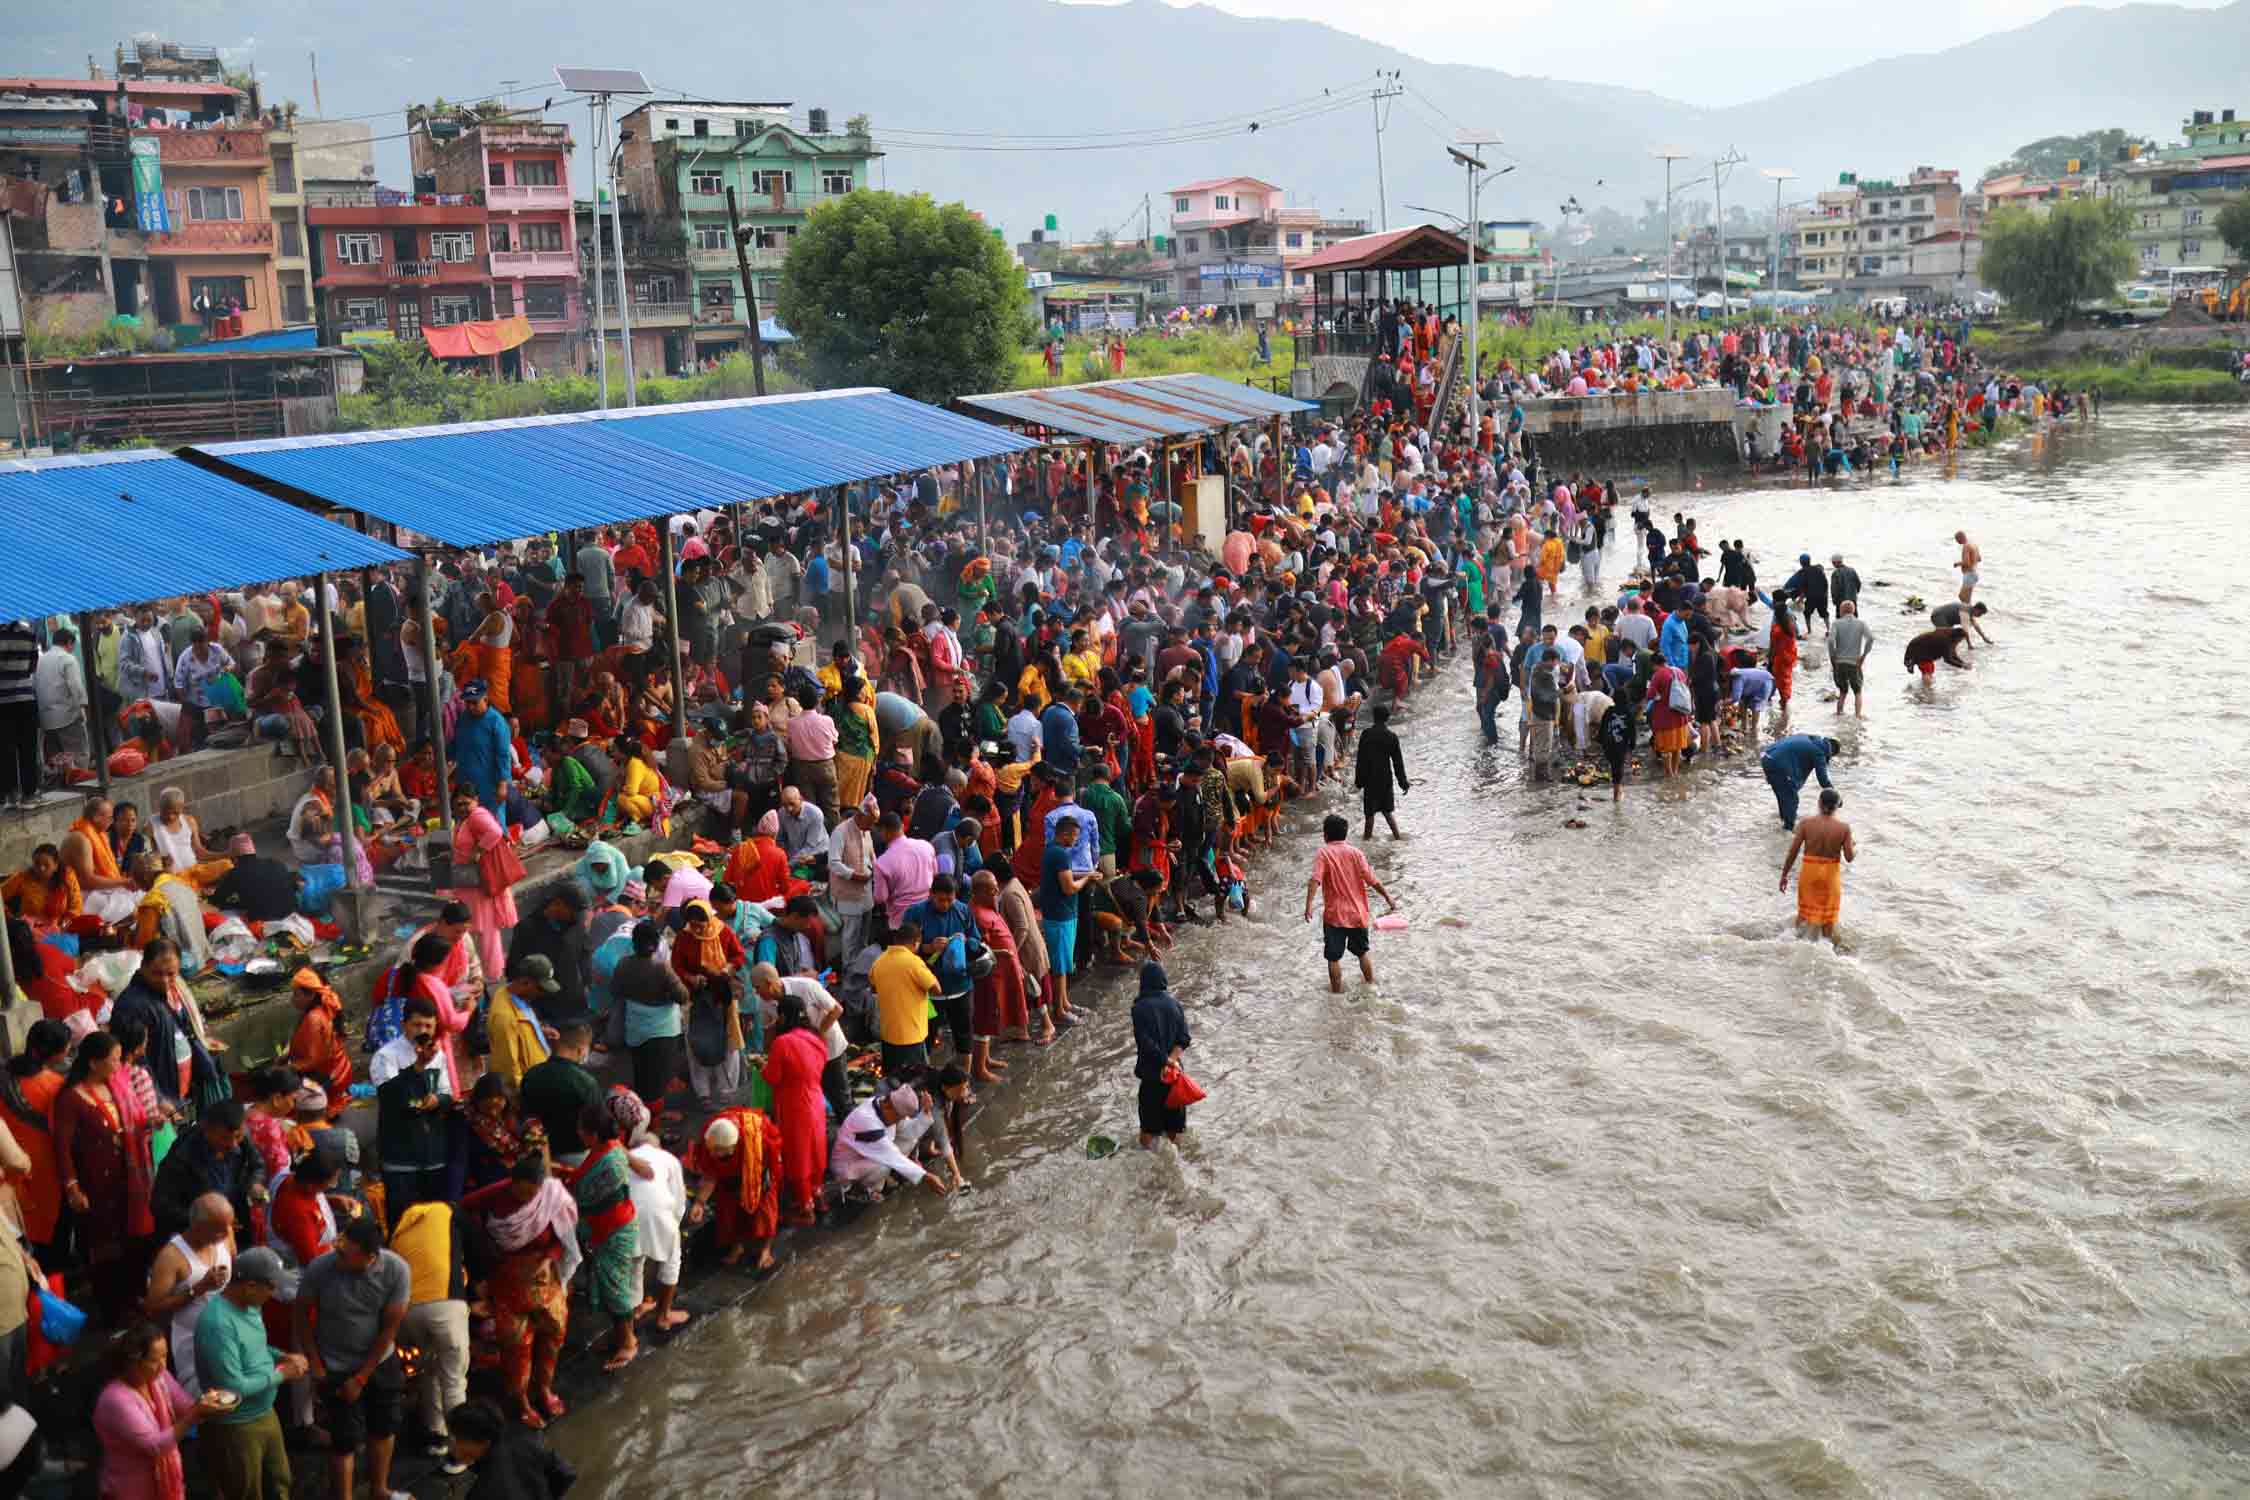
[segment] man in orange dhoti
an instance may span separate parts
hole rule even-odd
[[[1802,856],[1797,902],[1797,922],[1835,943],[1843,880],[1842,865],[1857,858],[1851,827],[1836,814],[1841,804],[1840,792],[1828,787],[1819,794],[1820,813],[1799,821],[1781,871],[1780,890],[1787,890],[1791,866]]]

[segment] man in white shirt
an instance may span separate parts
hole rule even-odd
[[[66,627],[55,630],[50,646],[38,657],[33,676],[34,694],[47,754],[84,753],[84,715],[88,700],[83,670],[75,652],[76,632]]]
[[[899,1149],[897,1138],[899,1121],[915,1118],[921,1111],[920,1095],[911,1087],[902,1087],[867,1100],[843,1119],[831,1156],[831,1176],[841,1184],[864,1187],[872,1197],[880,1197],[891,1173],[904,1178],[909,1183],[926,1183],[942,1197],[947,1187]]]
[[[1615,626],[1615,633],[1621,638],[1631,643],[1638,649],[1647,649],[1655,640],[1658,632],[1655,622],[1645,613],[1642,600],[1637,597],[1628,602],[1626,610],[1620,614]]]

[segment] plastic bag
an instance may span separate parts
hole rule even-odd
[[[258,953],[259,941],[250,931],[242,918],[229,916],[208,934],[208,940],[215,958],[224,963],[241,963]]]
[[[266,935],[269,940],[286,933],[293,937],[301,947],[309,951],[318,939],[312,922],[305,915],[293,914],[286,918],[265,924]],[[341,866],[332,866],[337,872],[341,874]]]
[[[522,831],[518,846],[522,852],[530,852],[542,847],[553,837],[553,831],[545,820],[539,820],[532,823]]]
[[[112,996],[120,993],[132,981],[140,966],[141,956],[138,950],[124,949],[95,955],[84,960],[77,970],[77,977],[91,980]]]
[[[128,777],[136,775],[145,770],[148,763],[146,754],[136,748],[122,748],[109,755],[109,767],[112,777]]]
[[[1163,1079],[1169,1086],[1166,1103],[1168,1109],[1184,1109],[1207,1098],[1206,1092],[1182,1069],[1176,1065],[1170,1065],[1164,1070]]]
[[[345,870],[341,862],[307,865],[302,868],[302,883],[298,895],[298,907],[300,912],[310,916],[325,918],[329,916],[333,895],[346,884]],[[308,948],[313,940],[309,928],[304,938]]]

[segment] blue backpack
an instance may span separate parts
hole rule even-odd
[[[371,1009],[363,1030],[362,1045],[364,1051],[372,1054],[402,1034],[403,1018],[403,997],[398,991],[398,984],[404,965],[394,965],[385,971],[374,986]]]

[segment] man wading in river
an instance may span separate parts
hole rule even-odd
[[[1368,947],[1370,916],[1366,893],[1370,888],[1384,897],[1389,911],[1396,911],[1396,901],[1376,876],[1362,851],[1348,843],[1348,823],[1342,816],[1331,814],[1323,820],[1324,845],[1316,855],[1308,885],[1303,919],[1310,923],[1316,891],[1323,901],[1323,944],[1331,993],[1343,992],[1341,961],[1347,949],[1358,957],[1364,983],[1374,984],[1375,975]]]
[[[1787,891],[1791,867],[1802,853],[1797,902],[1797,922],[1840,947],[1836,934],[1843,880],[1842,864],[1857,859],[1850,825],[1835,814],[1841,805],[1841,794],[1830,786],[1819,794],[1820,813],[1805,819],[1797,828],[1781,870],[1779,890]]]

